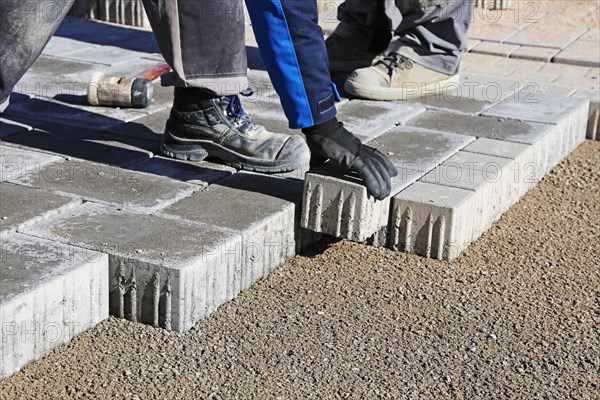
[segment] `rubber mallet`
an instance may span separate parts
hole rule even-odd
[[[88,104],[95,106],[106,106],[132,108],[145,108],[151,103],[153,96],[153,87],[152,82],[162,74],[171,71],[168,64],[162,63],[133,77],[129,77],[109,76],[99,71],[93,74],[88,86],[87,95]]]

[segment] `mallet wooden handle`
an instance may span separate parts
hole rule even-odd
[[[140,73],[136,77],[147,79],[147,80],[152,81],[156,80],[159,76],[170,71],[171,69],[169,65],[165,63],[162,63],[158,65]]]

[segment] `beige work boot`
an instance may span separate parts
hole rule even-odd
[[[352,95],[363,98],[375,100],[405,100],[438,93],[442,93],[448,90],[455,89],[459,81],[459,75],[449,75],[437,72],[415,63],[397,53],[391,53],[384,57],[376,60],[371,67],[359,69],[352,73],[345,83],[345,90]]]

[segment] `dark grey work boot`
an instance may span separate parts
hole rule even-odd
[[[251,117],[243,110],[239,96],[227,96],[215,98],[202,98],[197,89],[176,88],[174,104],[166,125],[161,150],[167,156],[180,159],[199,161],[209,156],[219,158],[226,164],[235,168],[265,173],[289,172],[306,165],[310,159],[310,152],[303,137],[269,132],[263,127],[254,123]]]

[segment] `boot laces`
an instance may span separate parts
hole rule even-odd
[[[412,61],[396,52],[391,52],[382,59],[378,60],[374,65],[382,65],[386,67],[389,76],[391,76],[395,69],[405,70],[406,69],[411,69],[413,66]]]
[[[249,88],[239,94],[231,96],[225,96],[222,98],[223,104],[226,100],[228,102],[226,108],[228,118],[236,128],[245,133],[258,127],[248,113],[243,108],[240,95],[246,97],[253,95],[253,90]]]

